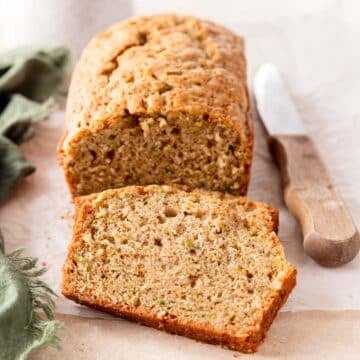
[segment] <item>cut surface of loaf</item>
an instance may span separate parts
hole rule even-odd
[[[189,186],[229,192],[242,195],[246,193],[249,178],[252,155],[253,133],[246,77],[246,66],[242,39],[221,26],[188,16],[161,15],[149,17],[133,18],[113,26],[95,37],[85,49],[72,77],[67,104],[67,131],[59,146],[59,158],[72,194],[78,196],[129,185],[166,184],[177,183]]]
[[[266,331],[295,284],[296,270],[285,258],[282,247],[276,235],[278,216],[277,211],[262,203],[252,202],[240,197],[202,190],[185,191],[176,187],[151,185],[146,187],[134,186],[111,190],[76,199],[76,215],[73,238],[63,270],[62,293],[77,302],[127,318],[153,327],[207,342],[223,345],[238,351],[253,352],[264,338]]]

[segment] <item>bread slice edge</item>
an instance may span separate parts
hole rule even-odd
[[[277,314],[280,308],[286,301],[291,291],[294,287],[296,283],[296,270],[289,262],[286,274],[282,277],[282,286],[273,293],[259,319],[258,320],[258,325],[251,327],[247,333],[241,334],[236,334],[222,330],[217,329],[205,324],[200,324],[194,321],[182,321],[176,318],[158,317],[152,314],[137,309],[130,309],[126,306],[118,305],[102,300],[95,301],[88,296],[78,294],[75,288],[68,286],[71,274],[65,270],[65,265],[62,274],[62,294],[66,297],[74,301],[79,304],[88,306],[138,323],[174,334],[186,336],[195,340],[224,346],[230,349],[246,353],[252,353],[256,351],[258,347],[264,339],[267,331]],[[67,258],[71,258],[76,249],[78,243],[82,241],[82,235],[85,230],[85,218],[95,210],[89,202],[101,194],[109,195],[109,193],[118,191],[120,189],[110,189],[100,193],[74,198],[75,208],[74,231],[73,239],[70,245]],[[271,215],[272,219],[267,224],[270,231],[277,232],[278,226],[278,211],[265,203],[249,201],[258,205],[265,206]],[[147,187],[137,186],[130,186],[135,191],[143,191]],[[122,188],[121,191],[126,191],[126,188]],[[282,246],[279,241],[279,246]]]

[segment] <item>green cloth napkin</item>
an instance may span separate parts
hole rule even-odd
[[[23,177],[32,173],[35,169],[24,158],[15,144],[19,144],[32,136],[34,131],[33,124],[38,121],[47,117],[56,108],[56,102],[64,98],[66,94],[66,84],[65,80],[69,65],[69,51],[63,47],[59,47],[52,49],[46,49],[27,47],[13,50],[0,55],[0,205],[8,198],[12,190]]]
[[[47,117],[55,108],[57,101],[61,100],[66,94],[66,76],[69,64],[69,51],[65,48],[43,49],[26,47],[14,50],[0,55],[0,205],[5,202],[21,179],[35,171],[35,167],[28,163],[17,146],[31,137],[34,132],[33,124]],[[22,256],[22,250],[18,250],[6,255],[4,251],[4,241],[0,231],[0,360],[24,360],[32,350],[46,344],[59,345],[59,340],[56,333],[61,324],[53,318],[54,304],[53,300],[54,292],[39,278],[46,270],[37,266],[37,259]]]
[[[21,360],[26,359],[27,355],[33,350],[41,346],[48,344],[59,346],[59,339],[56,334],[60,326],[59,322],[55,320],[53,315],[54,303],[52,297],[55,295],[49,287],[42,281],[38,278],[47,270],[44,268],[37,268],[37,258],[25,257],[21,256],[22,250],[17,250],[7,255],[4,254],[4,245],[2,236],[0,232],[0,360]],[[39,314],[41,310],[44,313],[47,319],[42,319]]]

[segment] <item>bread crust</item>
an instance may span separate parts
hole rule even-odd
[[[176,318],[166,317],[158,317],[153,314],[142,311],[138,309],[134,310],[125,305],[115,304],[99,299],[95,300],[85,295],[79,295],[74,287],[72,288],[70,279],[72,275],[68,267],[64,266],[63,271],[62,290],[62,294],[68,298],[80,304],[88,306],[148,326],[171,333],[185,336],[196,340],[224,346],[230,349],[247,353],[252,353],[256,351],[258,347],[264,339],[267,331],[281,306],[285,303],[291,291],[294,287],[296,283],[296,270],[293,266],[289,266],[287,273],[285,274],[280,288],[274,291],[256,322],[257,326],[253,326],[246,334],[234,334],[230,332],[220,331],[209,326],[190,321],[183,322]],[[76,209],[73,240],[69,248],[68,259],[72,259],[76,251],[78,245],[81,244],[83,232],[86,232],[87,224],[86,220],[94,211],[91,201],[100,197],[105,193],[109,194],[118,192],[129,191],[138,192],[144,194],[150,192],[158,187],[156,185],[145,187],[139,186],[129,187],[113,190],[109,190],[99,194],[94,194],[74,199]],[[270,231],[276,232],[278,227],[278,211],[266,204],[256,202],[256,203],[231,195],[218,193],[219,196],[239,199],[252,205],[263,207],[271,215],[266,224]],[[274,234],[274,241],[278,241],[277,240]],[[205,190],[197,190],[201,193]]]
[[[151,314],[141,311],[132,311],[124,307],[105,302],[100,300],[96,302],[88,298],[78,296],[73,289],[64,287],[67,275],[63,272],[63,284],[62,293],[63,295],[79,304],[88,306],[141,324],[174,334],[185,336],[195,340],[223,346],[230,349],[246,353],[254,353],[265,338],[266,333],[277,314],[279,309],[286,301],[290,293],[296,284],[296,271],[294,267],[286,276],[283,286],[273,298],[267,309],[264,311],[260,327],[255,328],[247,334],[240,336],[233,335],[224,331],[217,331],[209,326],[203,325],[193,322],[188,322],[184,323],[179,320],[165,317],[161,318],[156,317]]]
[[[75,69],[70,86],[66,114],[66,122],[67,130],[58,147],[59,162],[64,167],[66,180],[72,194],[76,195],[76,185],[69,171],[69,165],[72,160],[68,149],[73,146],[88,132],[94,133],[112,124],[119,122],[124,114],[135,114],[139,116],[173,116],[177,114],[202,117],[206,116],[209,121],[221,123],[237,132],[242,143],[246,145],[242,162],[244,168],[241,186],[232,192],[241,195],[246,195],[250,176],[253,148],[253,129],[250,103],[246,77],[246,65],[243,39],[225,28],[216,24],[189,16],[169,15],[133,18],[113,26],[95,37],[88,45]],[[158,54],[162,46],[176,55],[176,62],[171,56],[160,61]],[[171,84],[173,90],[159,94],[159,83]],[[152,36],[157,38],[147,47],[142,43]],[[131,78],[136,75],[132,81],[125,81],[128,75]],[[162,37],[156,37],[158,32],[162,32]],[[123,68],[117,68],[120,60]],[[141,52],[135,49],[144,48]],[[169,33],[177,33],[170,37]]]

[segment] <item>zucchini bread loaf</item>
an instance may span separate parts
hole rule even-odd
[[[253,134],[246,78],[246,66],[242,39],[223,27],[188,16],[165,15],[159,16],[135,18],[117,24],[95,37],[84,51],[72,77],[67,106],[67,130],[59,146],[59,158],[64,168],[67,181],[74,196],[135,184],[139,185],[180,183],[189,186],[240,194],[246,194],[252,156]]]
[[[262,203],[251,202],[241,197],[203,190],[188,192],[173,186],[152,185],[147,187],[133,186],[110,190],[75,199],[76,215],[73,240],[63,270],[62,293],[77,302],[164,330],[207,342],[221,344],[242,352],[253,352],[263,339],[280,306],[285,302],[296,281],[296,270],[285,258],[282,247],[275,233],[278,223],[277,211]]]

